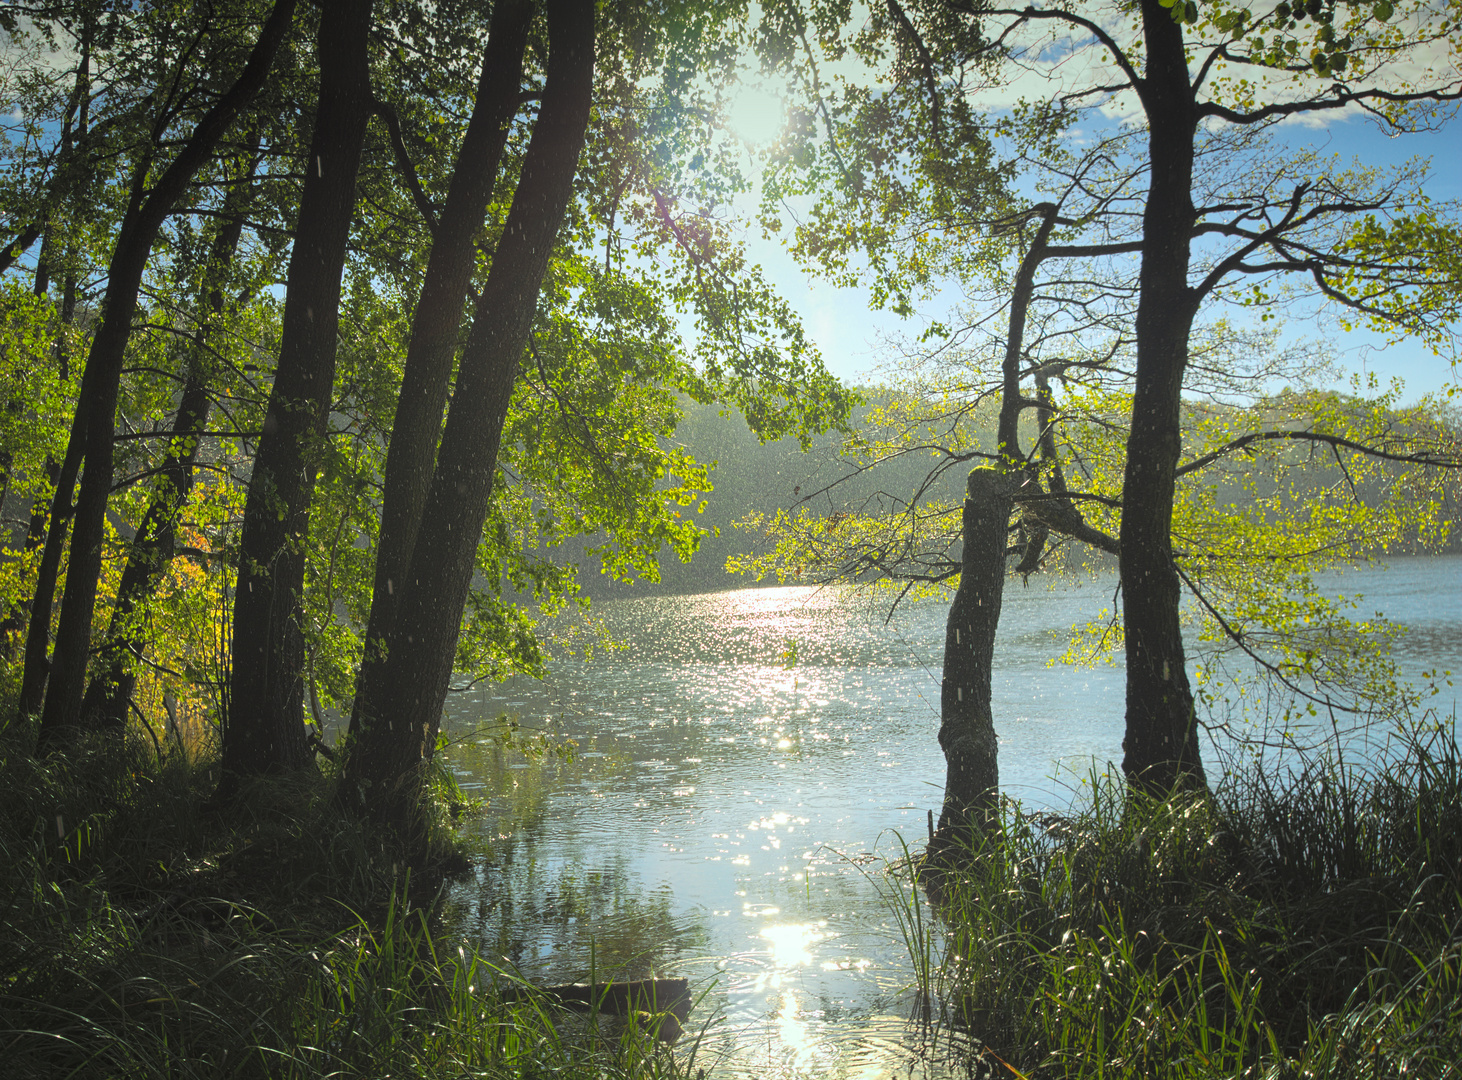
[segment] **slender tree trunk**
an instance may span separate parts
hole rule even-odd
[[[84,418],[84,429],[72,433],[81,436],[85,465],[75,505],[70,558],[41,722],[42,742],[53,742],[63,731],[78,725],[97,586],[100,574],[105,511],[113,480],[114,423],[123,361],[141,282],[153,243],[165,219],[223,135],[260,88],[292,20],[295,0],[278,0],[237,80],[199,123],[150,192],[143,191],[143,175],[140,171],[111,256],[102,316],[81,382],[77,413]],[[64,485],[56,490],[56,507],[65,507],[72,491]]]
[[[187,376],[165,458],[146,515],[132,543],[128,561],[123,572],[99,664],[83,699],[81,713],[89,727],[124,727],[137,678],[130,661],[142,657],[144,642],[135,615],[153,594],[175,554],[178,518],[193,486],[195,461],[210,409],[208,341],[224,308],[224,282],[243,230],[243,210],[254,168],[252,160],[242,182],[231,188],[224,205],[224,223],[214,238],[205,275],[205,295],[200,298],[200,321],[187,363]]]
[[[0,657],[8,662],[12,658],[20,632],[27,627],[29,613],[33,606],[34,596],[30,601],[17,601],[0,622]],[[42,547],[47,537],[50,503],[43,498],[37,497],[32,500],[23,551],[27,557]],[[48,482],[53,490],[60,484],[60,465],[48,454],[45,465]],[[40,708],[42,697],[36,696],[32,711],[23,715],[32,715]],[[50,592],[54,593],[54,577],[53,573]]]
[[[977,836],[984,833],[999,803],[998,743],[992,713],[993,648],[998,628],[1006,570],[1007,542],[1014,497],[1028,471],[1019,444],[1019,421],[1023,406],[1020,365],[1023,356],[1024,334],[1036,271],[1043,260],[1057,213],[1053,203],[1033,208],[1043,216],[1031,245],[1021,260],[1012,289],[1011,310],[1002,369],[1001,407],[997,423],[998,467],[977,468],[969,474],[962,518],[963,551],[960,583],[947,620],[939,738],[947,763],[946,786],[939,824],[928,854],[937,860],[969,849]]]
[[[1124,483],[1119,555],[1126,649],[1127,705],[1123,768],[1130,783],[1160,795],[1180,786],[1200,788],[1206,783],[1200,756],[1193,696],[1188,679],[1179,619],[1180,586],[1170,541],[1176,470],[1181,447],[1180,408],[1189,337],[1197,303],[1188,281],[1191,236],[1196,218],[1191,197],[1196,114],[1181,29],[1158,0],[1141,0],[1148,61],[1141,95],[1149,123],[1151,181],[1145,210],[1139,300],[1136,320],[1137,368]]]
[[[383,509],[376,556],[375,582],[366,639],[369,648],[385,640],[393,621],[398,590],[402,590],[431,481],[434,460],[467,291],[476,257],[476,242],[495,181],[510,122],[518,107],[524,54],[533,11],[532,0],[499,0],[494,9],[473,112],[456,162],[445,207],[437,227],[420,299],[416,308],[384,475]],[[382,672],[381,665],[363,665],[357,685],[351,728],[354,732],[374,690],[367,677]]]
[[[68,472],[48,454],[45,467],[53,492],[52,507],[64,504],[54,498],[66,476],[65,514],[57,514],[37,498],[32,504],[25,550],[29,553],[45,544],[35,592],[29,605],[19,604],[6,614],[0,626],[0,651],[8,661],[18,631],[27,626],[28,614],[43,607],[45,619],[29,626],[23,671],[20,716],[36,716],[42,708],[49,667],[47,656],[53,601],[62,548],[69,525],[71,501],[82,447],[75,418],[70,437],[78,455]],[[87,135],[90,97],[90,64],[94,23],[89,17],[85,22],[75,85],[62,124],[59,161],[52,184],[53,192],[63,187],[63,177],[74,165],[77,140]],[[60,315],[62,328],[72,325],[77,301],[76,248],[74,236],[67,241],[66,275]],[[1,274],[48,228],[44,216],[23,232],[0,259]],[[61,382],[70,382],[70,349],[64,337],[57,344],[58,371]],[[35,293],[42,296],[48,289],[49,270],[38,270]],[[41,263],[47,262],[44,242]]]
[[[79,397],[70,432],[67,452],[53,480],[53,494],[48,513],[44,546],[31,602],[27,629],[21,690],[18,701],[18,714],[27,717],[39,715],[43,706],[50,670],[48,655],[55,590],[73,509],[71,500],[83,455],[85,422],[85,399]],[[32,527],[36,523],[33,510]]]
[[[1046,257],[1050,236],[1057,219],[1057,206],[1048,202],[1032,207],[1032,213],[1040,215],[1040,223],[1029,247],[1022,259],[1013,284],[1010,315],[1005,352],[1002,361],[1002,382],[1001,407],[997,423],[997,448],[1006,466],[1013,469],[1025,464],[1019,447],[1018,428],[1022,405],[1020,364],[1024,353],[1024,331],[1035,286],[1035,273]]]
[[[371,0],[327,0],[322,9],[318,45],[320,72],[319,101],[288,274],[279,359],[247,496],[235,595],[230,702],[222,749],[223,796],[229,796],[242,778],[304,769],[312,763],[303,724],[305,651],[301,620],[308,521],[333,391],[341,282],[354,205],[356,180],[372,105],[368,64]]]
[[[1017,482],[999,468],[982,467],[970,471],[963,513],[963,545],[961,580],[947,619],[939,739],[948,764],[944,800],[933,848],[937,857],[944,849],[968,850],[977,835],[982,834],[999,804],[998,745],[992,714],[993,653],[1002,602],[1010,516]]]
[[[593,0],[550,0],[548,5],[549,55],[543,99],[511,210],[479,303],[460,368],[430,490],[384,654],[367,655],[364,665],[379,664],[384,670],[361,675],[373,689],[369,713],[361,713],[344,777],[343,796],[364,806],[376,821],[411,835],[417,826],[425,762],[432,756],[479,540],[490,499],[500,441],[520,359],[526,344],[549,255],[569,200],[592,101],[595,32]]]

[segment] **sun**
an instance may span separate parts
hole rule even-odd
[[[733,93],[727,105],[726,125],[733,135],[752,148],[761,147],[773,141],[782,134],[786,123],[786,106],[780,96],[759,86],[744,83]]]

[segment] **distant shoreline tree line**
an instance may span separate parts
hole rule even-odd
[[[737,414],[688,402],[674,440],[710,468],[703,510],[689,518],[704,532],[692,561],[661,552],[655,577],[620,581],[599,573],[596,561],[585,554],[592,538],[570,539],[551,557],[577,568],[581,589],[596,598],[672,595],[773,584],[884,583],[899,580],[870,566],[829,575],[828,553],[800,562],[776,556],[779,510],[789,519],[804,514],[826,531],[829,521],[907,513],[916,495],[927,511],[940,508],[946,544],[958,542],[958,523],[950,518],[964,497],[957,463],[935,447],[900,439],[894,415],[916,409],[916,403],[896,390],[858,384],[850,388],[864,404],[851,410],[848,434],[832,432],[817,436],[805,451],[795,438],[761,443]],[[1313,415],[1319,393],[1285,390],[1247,406],[1190,402],[1185,408],[1185,439],[1203,438],[1203,429],[1277,431],[1297,417]],[[1370,471],[1355,491],[1364,505],[1376,506],[1388,489],[1413,493],[1438,526],[1459,520],[1461,491],[1441,475],[1417,489],[1413,465],[1395,462]],[[1288,487],[1280,500],[1276,478],[1260,481],[1272,521],[1280,518],[1280,504],[1305,502],[1339,485],[1350,489],[1343,466],[1332,455],[1288,449]],[[1462,531],[1439,529],[1425,536],[1414,533],[1362,536],[1345,553],[1354,559],[1462,553]],[[1430,433],[1441,445],[1457,436],[1458,422],[1450,406],[1421,402],[1409,407],[1383,406],[1378,416],[1400,440]],[[992,408],[965,417],[965,454],[994,453],[997,419]],[[1048,569],[1079,573],[1093,565],[1115,570],[1115,560],[1067,546],[1047,550]],[[1214,487],[1218,501],[1256,498],[1239,476],[1227,476]],[[1362,396],[1330,391],[1324,394],[1332,409],[1352,413],[1369,407]],[[876,444],[885,448],[875,455],[857,453]]]

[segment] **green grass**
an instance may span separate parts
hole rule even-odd
[[[158,763],[154,748],[99,741],[41,761],[24,752],[24,740],[0,731],[0,1073],[8,1077],[146,1078],[635,1077],[648,1080],[695,1075],[695,1039],[682,1040],[673,1055],[636,1027],[642,1020],[568,1014],[518,979],[435,933],[429,915],[453,850],[449,836],[439,831],[433,852],[414,863],[332,809],[327,777],[263,783],[226,808],[209,807],[210,769],[178,758]]]
[[[1067,817],[1032,816],[1007,803],[999,831],[961,861],[958,872],[911,871],[933,899],[937,921],[920,911],[908,860],[889,888],[926,1000],[942,1003],[938,1021],[981,1042],[989,1075],[1036,1077],[1381,1078],[1462,1076],[1462,759],[1451,722],[1413,731],[1385,760],[1368,769],[1336,759],[1302,761],[1281,776],[1257,770],[1231,779],[1214,796],[1148,800],[1130,793],[1118,779],[1093,777],[1084,802]]]
[[[1283,775],[1259,770],[1230,779],[1213,797],[1144,801],[1110,778],[1093,778],[1083,805],[1067,816],[1035,816],[1007,804],[998,834],[937,880],[908,857],[888,882],[932,1025],[949,1033],[955,1075],[1055,1077],[1435,1078],[1462,1073],[1462,756],[1452,723],[1419,729],[1373,769],[1333,759],[1302,762]],[[570,1014],[435,930],[429,915],[454,851],[449,831],[438,827],[430,854],[411,860],[333,809],[328,776],[263,784],[229,807],[210,808],[210,764],[157,759],[154,747],[101,741],[37,760],[0,730],[0,1072],[7,1077],[409,1077],[685,1077],[698,1075],[694,1037],[668,1051],[615,1019]]]

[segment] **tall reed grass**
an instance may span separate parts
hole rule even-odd
[[[904,877],[889,888],[926,1001],[941,1003],[937,1019],[983,1043],[982,1060],[965,1063],[999,1076],[1094,1078],[1437,1078],[1462,1076],[1462,758],[1451,721],[1419,726],[1373,763],[1318,756],[1281,769],[1260,765],[1233,777],[1211,796],[1145,800],[1111,777],[1093,777],[1079,806],[1067,816],[1032,815],[1007,802],[998,831],[964,854],[955,871],[902,862]],[[920,913],[915,881],[929,894],[937,920]]]
[[[155,749],[104,741],[40,761],[0,730],[0,1074],[8,1078],[161,1078],[484,1077],[595,1077],[676,1078],[695,1074],[695,1039],[670,1052],[654,1040],[656,1018],[570,1015],[519,978],[433,932],[430,915],[446,841],[422,867],[334,811],[325,779],[272,782],[225,809],[208,807],[208,762],[158,761]]]

